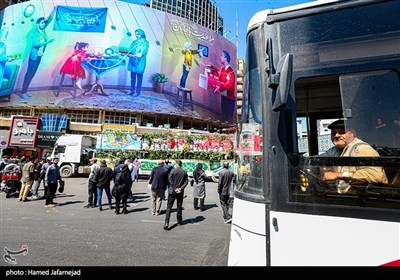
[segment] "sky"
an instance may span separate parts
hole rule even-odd
[[[267,9],[274,9],[308,2],[312,2],[312,0],[272,0],[268,1],[262,0],[214,0],[224,21],[225,36],[234,43],[238,45],[238,59],[245,59],[246,38],[247,26],[251,18],[256,12]],[[238,20],[236,25],[236,13]],[[238,40],[236,40],[236,34],[238,34]]]

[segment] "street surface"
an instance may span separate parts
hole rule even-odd
[[[87,203],[87,178],[65,178],[65,193],[57,193],[55,200],[58,204],[55,208],[45,208],[43,199],[19,202],[17,197],[6,198],[4,193],[0,193],[0,232],[1,266],[5,267],[48,266],[56,267],[97,266],[103,267],[122,266],[227,266],[227,261],[230,230],[230,224],[224,224],[217,192],[217,183],[206,182],[206,190],[205,211],[194,210],[191,184],[185,188],[183,217],[184,225],[179,227],[176,220],[176,201],[171,215],[169,231],[163,229],[167,201],[163,201],[160,216],[153,216],[150,212],[151,201],[146,179],[142,178],[133,186],[134,202],[129,204],[127,215],[116,215],[114,209],[109,210],[105,193],[103,191],[103,211],[93,208],[83,208]],[[6,249],[18,253],[7,257]],[[42,186],[38,194],[43,195]]]

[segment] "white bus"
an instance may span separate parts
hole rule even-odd
[[[266,10],[255,14],[248,26],[244,101],[241,125],[245,134],[242,138],[247,140],[240,143],[239,166],[248,165],[244,174],[239,170],[232,221],[228,266],[376,266],[400,264],[400,23],[400,0],[349,0],[345,1],[317,1],[275,10]],[[333,145],[330,141],[330,131],[325,125],[336,119],[344,119],[346,127],[355,130],[357,137],[371,145],[380,155],[373,157],[328,157],[320,155],[326,148]],[[342,180],[328,182],[322,180],[323,173],[334,166],[383,167],[388,183],[365,183],[344,175]],[[260,139],[260,152],[249,152],[248,139]],[[338,184],[348,184],[350,191],[344,193],[338,191]]]

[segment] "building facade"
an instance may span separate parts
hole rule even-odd
[[[218,8],[216,5],[215,1],[205,0],[137,0],[123,0],[123,1],[147,6],[151,7],[151,8],[165,12],[182,17],[194,22],[218,33],[222,35],[223,33],[223,18],[219,14]]]
[[[29,58],[24,54],[24,50],[30,47],[30,40],[19,40],[20,36],[30,34],[32,26],[29,22],[35,22],[42,17],[48,17],[53,14],[54,6],[49,2],[44,3],[37,1],[5,1],[5,5],[15,4],[3,10],[2,24],[9,32],[4,41],[8,54],[16,58],[6,63],[4,79],[8,79],[10,90],[0,96],[0,132],[9,132],[12,116],[22,116],[37,117],[44,123],[44,115],[67,120],[65,128],[54,132],[80,134],[96,134],[101,132],[103,124],[132,125],[142,127],[165,128],[218,132],[235,124],[235,120],[230,123],[220,121],[220,95],[213,92],[213,88],[203,79],[208,73],[205,65],[213,65],[219,70],[221,53],[225,49],[230,53],[232,66],[237,64],[235,46],[225,38],[216,32],[220,26],[218,10],[210,1],[163,1],[152,1],[143,5],[130,5],[136,1],[93,1],[91,9],[88,5],[87,14],[96,4],[96,10],[108,12],[103,15],[103,30],[84,31],[68,30],[57,21],[49,22],[53,25],[45,31],[51,39],[55,38],[54,42],[46,48],[42,61],[29,87],[28,98],[21,97],[23,83],[28,69]],[[135,99],[127,94],[131,79],[127,70],[128,58],[125,57],[131,43],[136,37],[135,31],[139,28],[146,30],[146,37],[151,47],[144,76],[141,97]],[[66,74],[64,83],[59,69],[71,54],[75,44],[83,41],[90,43],[91,62],[107,62],[111,65],[85,65],[86,78],[82,89],[77,89]],[[180,108],[176,89],[182,74],[182,49],[186,41],[191,41],[193,48],[203,49],[202,56],[195,54],[187,85],[193,90],[193,108]],[[152,76],[159,72],[167,73],[169,78],[167,91],[161,94],[156,92],[153,87]],[[79,9],[75,2],[67,4],[62,8]],[[7,145],[6,141],[1,141],[0,148],[5,149]],[[104,87],[99,89],[93,86],[98,85],[100,80]],[[100,24],[86,27],[96,29]],[[60,39],[65,31],[68,36]],[[175,29],[184,26],[195,27]],[[36,9],[27,9],[36,5]],[[57,15],[63,10],[57,9]],[[102,52],[100,56],[94,50]],[[7,78],[13,74],[12,80]],[[174,10],[171,4],[176,4]],[[91,14],[86,15],[90,20]],[[186,16],[187,20],[181,17]]]

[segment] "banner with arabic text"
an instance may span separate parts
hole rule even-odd
[[[58,6],[57,9],[56,20],[54,26],[54,30],[61,31],[84,32],[104,32],[106,23],[107,13],[107,8],[96,8],[80,7],[62,6]]]

